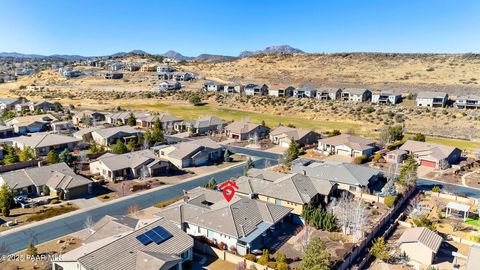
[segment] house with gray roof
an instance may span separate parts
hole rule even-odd
[[[20,103],[25,102],[25,99],[17,98],[4,98],[0,99],[0,110],[6,110],[4,109],[11,110],[15,109],[15,105]]]
[[[401,95],[399,94],[395,94],[387,92],[374,92],[376,93],[372,93],[372,97],[371,102],[375,104],[396,104],[400,102],[401,100]]]
[[[269,134],[270,139],[273,143],[281,146],[287,148],[289,147],[292,140],[298,143],[301,147],[308,145],[316,144],[320,138],[320,134],[311,130],[304,129],[298,128],[293,128],[285,126],[279,126],[271,131]]]
[[[261,85],[253,84],[246,84],[244,88],[244,94],[248,96],[264,96],[268,94],[268,86],[265,84]]]
[[[303,158],[295,160],[292,164],[291,173],[300,173],[310,177],[316,178],[328,181],[332,183],[337,184],[339,189],[357,192],[368,192],[372,191],[373,187],[381,175],[381,171],[364,166],[349,163],[331,162],[323,162]]]
[[[45,186],[47,187],[51,195],[57,195],[62,191],[66,199],[74,199],[88,193],[91,185],[92,181],[82,176],[75,174],[71,168],[65,163],[58,163],[51,165],[21,169],[0,174],[0,184],[6,183],[16,194],[39,195],[46,191]]]
[[[182,142],[157,149],[154,150],[160,158],[163,158],[169,161],[178,168],[194,167],[203,165],[223,159],[223,147],[209,138],[200,139],[184,142]]]
[[[223,91],[225,84],[213,81],[206,81],[203,87],[204,91],[213,92],[218,92]]]
[[[107,146],[116,143],[116,141],[120,139],[124,142],[127,142],[132,139],[136,139],[139,136],[144,134],[144,131],[135,128],[130,126],[118,126],[120,127],[103,128],[92,131],[91,134],[92,138],[97,144]]]
[[[165,80],[163,81],[157,85],[157,91],[162,92],[172,90],[178,90],[182,88],[182,85],[177,81],[173,81]]]
[[[193,236],[200,236],[205,237],[218,244],[223,243],[230,249],[236,249],[238,255],[244,255],[255,249],[261,249],[267,246],[271,241],[291,219],[290,214],[292,209],[287,207],[245,197],[236,195],[229,201],[225,200],[222,192],[198,187],[186,192],[183,200],[178,201],[160,210],[155,216],[163,217],[171,221],[181,228],[185,228],[187,233]]]
[[[113,217],[107,216],[95,224],[91,233],[82,246],[64,254],[52,262],[52,270],[76,269],[117,270],[142,270],[146,269],[165,270],[182,270],[185,263],[193,260],[193,238],[165,218],[157,218],[149,220],[139,220],[127,217]],[[105,234],[108,227],[112,230]],[[93,237],[96,241],[91,241]]]
[[[329,87],[325,87],[317,89],[317,99],[322,100],[336,100],[340,99],[342,91],[342,89],[341,88]]]
[[[9,139],[12,143],[13,146],[18,148],[22,150],[29,148],[34,151],[35,156],[46,156],[49,152],[49,151],[53,150],[59,153],[67,148],[71,152],[81,141],[81,139],[65,135],[50,133],[43,133],[41,134],[33,134],[29,136],[24,136],[16,137]]]
[[[357,157],[363,155],[369,156],[373,154],[377,149],[376,142],[372,140],[365,138],[348,134],[341,134],[339,135],[325,138],[318,140],[318,146],[317,151],[324,155],[339,155],[353,157]]]
[[[247,140],[251,140],[255,138],[260,139],[264,138],[268,133],[269,130],[268,127],[243,121],[236,121],[231,123],[225,127],[225,132],[228,138],[236,139],[242,141]]]
[[[434,232],[424,227],[418,227],[414,228],[410,228],[405,231],[396,242],[399,247],[402,254],[406,254],[409,259],[421,264],[424,267],[428,267],[434,262],[435,256],[438,252],[443,241],[443,238]]]
[[[96,122],[106,121],[105,120],[105,113],[96,111],[88,110],[83,110],[85,111],[80,111],[74,114],[72,118],[72,120],[73,124],[78,125],[92,126]]]
[[[286,85],[271,85],[268,90],[268,94],[269,96],[282,97],[290,97],[293,95],[294,87]]]
[[[302,86],[293,90],[293,97],[298,98],[315,98],[317,94],[317,89],[309,86]]]
[[[435,143],[414,141],[412,140],[408,140],[398,149],[406,151],[408,154],[412,154],[421,167],[423,166],[441,169],[445,169],[449,167],[453,164],[457,163],[461,160],[462,151],[458,148]]]
[[[215,116],[203,116],[194,121],[188,121],[176,122],[174,125],[174,130],[179,132],[183,132],[187,131],[193,134],[206,134],[210,132],[214,132],[218,131],[222,132],[224,128],[227,124],[227,122],[222,120]]]
[[[5,122],[6,125],[14,128],[15,133],[20,134],[32,133],[36,132],[45,131],[50,129],[50,123],[57,121],[59,120],[51,114],[41,114],[39,115],[32,115],[17,117],[11,119]]]
[[[365,102],[371,100],[372,96],[372,92],[370,90],[363,88],[343,88],[342,91],[341,96],[341,100],[346,101],[361,102]]]
[[[307,176],[301,173],[293,173],[289,174],[283,174],[272,182],[269,178],[263,179],[261,173],[256,177],[244,176],[240,176],[236,182],[238,186],[237,193],[252,198],[292,208],[292,213],[300,216],[305,206],[309,204],[316,206],[320,205],[325,206],[328,204],[330,195],[332,195],[336,188],[336,185],[328,181]]]
[[[424,107],[441,108],[445,107],[447,103],[448,99],[448,94],[444,92],[422,91],[417,94],[416,101],[416,105],[419,107]]]
[[[480,96],[476,95],[466,95],[464,96],[460,96],[456,98],[455,105],[458,109],[476,109],[480,108]]]
[[[101,156],[95,161],[90,163],[90,173],[102,176],[105,180],[114,181],[117,179],[130,179],[152,177],[161,175],[167,173],[170,168],[170,163],[166,160],[157,157],[152,151],[147,149],[147,150],[136,151],[118,155],[116,154],[108,153]]]
[[[6,138],[10,137],[14,135],[14,128],[12,127],[0,125],[0,138]]]
[[[157,115],[153,114],[146,114],[140,115],[136,117],[137,126],[144,128],[153,128],[156,119],[159,119],[161,124],[161,128],[164,130],[171,130],[173,129],[175,124],[183,121],[179,118],[169,114],[163,113]]]

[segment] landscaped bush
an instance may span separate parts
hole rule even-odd
[[[51,208],[47,208],[44,212],[40,213],[34,214],[27,218],[26,222],[37,221],[38,221],[50,218],[56,216],[66,213],[76,210],[77,210],[77,208],[72,206],[66,206],[68,207]]]
[[[284,262],[280,262],[282,263],[277,263],[277,265],[276,269],[279,270],[289,270],[290,268],[288,264]]]
[[[375,153],[373,157],[373,159],[376,163],[377,162],[382,158],[382,155],[379,153]]]
[[[50,203],[52,204],[56,204],[60,203],[60,200],[56,199],[52,199]]]
[[[101,198],[101,199],[105,199],[105,200],[110,198],[110,196],[105,194],[106,195],[102,195]]]
[[[269,268],[271,268],[276,269],[277,267],[277,262],[271,261],[266,264]]]
[[[433,221],[426,217],[420,217],[422,218],[415,219],[413,220],[413,224],[417,227],[425,227],[433,231],[437,230],[436,229],[436,225]]]
[[[181,196],[168,200],[161,202],[155,205],[154,206],[158,208],[163,208],[183,198],[184,197]]]
[[[362,155],[357,157],[353,160],[353,163],[358,165],[361,164],[362,164],[368,161],[368,156],[366,155]]]
[[[439,192],[441,191],[441,187],[439,186],[435,186],[432,188],[432,192],[440,193]]]
[[[469,240],[477,243],[480,243],[480,234],[472,233],[469,236]]]
[[[256,256],[253,254],[245,254],[244,257],[246,259],[250,261],[251,261],[255,262],[256,260]]]
[[[384,200],[384,204],[388,207],[391,208],[393,208],[396,202],[397,198],[397,196],[386,196]]]

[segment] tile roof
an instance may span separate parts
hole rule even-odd
[[[397,244],[417,242],[423,245],[432,251],[432,252],[437,253],[443,240],[443,238],[434,232],[424,227],[418,227],[414,228],[410,228],[405,231],[397,241]]]
[[[320,139],[319,142],[322,143],[338,146],[339,145],[345,145],[355,150],[365,150],[370,149],[374,147],[375,141],[361,137],[348,134],[341,134],[337,136],[327,137],[329,138]]]
[[[126,153],[118,155],[114,154],[104,155],[100,156],[95,162],[99,162],[104,165],[112,171],[116,171],[121,169],[130,168],[135,169],[142,165],[148,166],[153,163],[158,163],[156,162],[163,160],[158,157],[150,150],[146,149],[147,150],[143,150],[132,152]]]
[[[270,135],[287,137],[296,141],[301,139],[311,132],[313,132],[313,131],[305,129],[297,128],[292,128],[285,126],[280,126],[270,132]]]
[[[67,175],[63,173],[56,171],[55,171],[51,177],[47,180],[47,186],[54,189],[61,188],[59,189],[65,190],[73,188],[90,184],[92,181],[82,176],[78,175]]]
[[[457,148],[440,144],[426,142],[422,142],[410,140],[407,140],[399,149],[407,151],[413,153],[421,159],[423,159],[435,161],[439,161],[449,157]]]
[[[103,138],[108,138],[113,136],[120,132],[122,132],[130,134],[145,133],[142,131],[130,126],[120,126],[118,127],[114,127],[108,128],[98,129],[92,132],[97,134]]]
[[[17,170],[0,174],[0,178],[2,178],[12,189],[15,185],[15,188],[20,188],[27,187],[32,185],[39,186],[46,185],[49,179],[53,176],[55,172],[59,172],[68,175],[74,176],[75,174],[71,168],[67,166],[64,162],[40,167],[34,167]]]
[[[36,122],[45,123],[53,122],[54,121],[58,121],[58,119],[51,114],[41,114],[39,115],[33,115],[18,117],[16,117],[6,122],[9,126],[15,125],[20,126],[27,126],[32,124]]]
[[[417,94],[417,98],[445,98],[447,97],[447,93],[443,92],[426,91],[422,91]]]
[[[22,144],[30,147],[33,149],[58,145],[65,144],[73,143],[77,143],[81,141],[81,139],[76,138],[69,136],[59,134],[49,133],[42,134],[35,134],[28,136],[23,136],[10,139],[12,142]]]
[[[226,126],[225,129],[230,131],[230,132],[242,134],[245,133],[249,133],[258,127],[259,127],[259,125],[247,122],[239,121],[235,121]]]

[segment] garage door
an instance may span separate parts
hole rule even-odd
[[[421,160],[420,165],[423,166],[429,167],[436,168],[436,163],[434,162],[425,160]]]
[[[280,144],[281,147],[288,148],[290,144],[290,142],[282,141]]]
[[[338,155],[347,156],[351,156],[351,152],[347,150],[339,149],[337,149],[337,153]]]

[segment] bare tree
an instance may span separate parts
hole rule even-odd
[[[148,169],[147,169],[146,165],[143,165],[140,170],[140,178],[141,180],[145,180],[149,175]]]
[[[387,127],[383,127],[380,132],[379,138],[379,142],[380,146],[384,147],[391,143],[391,137],[388,132],[388,128]]]
[[[307,246],[310,242],[312,238],[313,232],[313,231],[310,226],[305,226],[303,230],[301,231],[298,239],[300,240],[296,241],[294,245],[294,249],[303,253],[305,252]]]
[[[247,268],[246,262],[244,261],[240,261],[240,263],[239,261],[235,267],[235,270],[246,270]]]
[[[368,216],[366,209],[362,206],[361,201],[358,201],[358,203],[353,203],[353,208],[351,211],[351,218],[350,216],[351,221],[352,233],[353,241],[356,242],[363,238],[363,230],[365,226]]]
[[[331,212],[332,211],[337,219],[340,226],[341,226],[342,232],[346,235],[350,234],[350,224],[352,215],[351,211],[353,205],[352,204],[353,200],[346,194],[348,193],[342,193],[341,197],[331,202],[329,206]]]
[[[88,231],[89,231],[90,234],[92,234],[96,231],[94,229],[95,223],[93,221],[92,217],[90,216],[88,216],[85,221],[84,226],[84,228]]]
[[[463,228],[463,220],[462,220],[458,218],[452,218],[454,219],[450,221],[450,223],[452,226],[452,228],[454,232],[457,231],[461,231]]]
[[[132,204],[134,205],[129,205],[127,209],[127,215],[132,216],[136,216],[137,214],[140,210],[139,206],[136,204]]]

